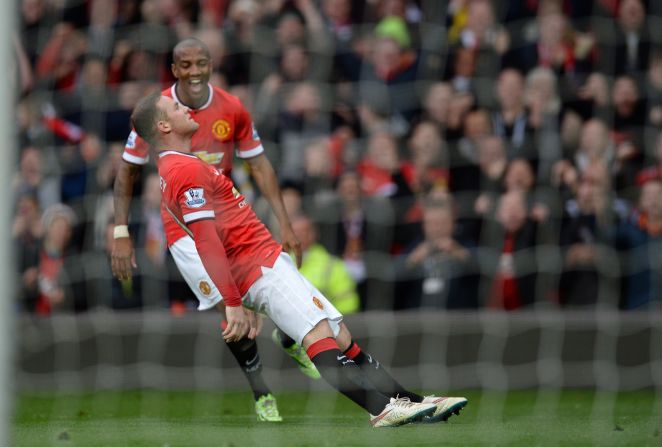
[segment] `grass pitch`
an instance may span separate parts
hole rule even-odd
[[[12,442],[14,446],[55,446],[59,447],[124,446],[174,447],[179,446],[258,446],[262,447],[289,446],[323,447],[328,446],[469,446],[478,445],[501,446],[662,446],[662,397],[651,392],[633,392],[614,394],[593,393],[588,391],[483,393],[477,392],[453,393],[468,397],[469,403],[459,416],[453,416],[447,423],[410,425],[397,428],[371,429],[366,414],[348,400],[333,393],[278,393],[280,413],[286,420],[280,424],[257,423],[253,414],[252,396],[247,393],[171,392],[151,391],[101,392],[85,394],[22,394],[17,398]]]

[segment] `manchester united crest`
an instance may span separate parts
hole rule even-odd
[[[206,296],[210,295],[211,291],[211,287],[209,283],[205,281],[200,281],[198,285],[200,291]]]
[[[215,137],[220,140],[226,140],[229,136],[231,131],[231,127],[228,121],[221,119],[214,121],[212,128],[212,132]]]
[[[317,297],[313,297],[313,301],[316,306],[323,311],[324,307],[322,303]]]

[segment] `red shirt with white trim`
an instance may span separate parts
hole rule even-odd
[[[191,144],[191,152],[197,157],[213,166],[220,172],[229,177],[232,169],[233,157],[236,153],[238,158],[251,158],[265,152],[249,113],[237,98],[221,89],[208,85],[210,92],[209,100],[201,107],[197,109],[191,109],[190,115],[200,126],[193,136]],[[125,145],[123,159],[131,164],[144,165],[149,161],[149,146],[133,129]],[[186,234],[163,209],[162,214],[168,247]],[[176,83],[169,88],[163,91],[162,95],[170,97],[176,102],[181,104],[176,92]]]
[[[159,154],[158,167],[161,183],[163,207],[178,227],[195,238],[188,226],[195,221],[203,219],[214,219],[216,231],[225,250],[232,276],[241,296],[245,295],[249,288],[262,274],[261,267],[272,267],[282,250],[282,246],[274,240],[268,230],[257,217],[243,196],[234,187],[232,181],[212,167],[191,154],[172,151],[164,151]],[[216,284],[223,296],[223,284]]]

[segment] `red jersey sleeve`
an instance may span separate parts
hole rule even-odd
[[[182,214],[182,218],[192,234],[199,255],[205,269],[221,294],[227,306],[241,306],[241,295],[232,274],[225,248],[217,232],[214,218],[213,201],[213,185],[212,178],[213,174],[209,167],[200,162],[190,164],[183,170],[178,173],[182,181],[177,183],[174,191],[175,199]]]
[[[129,163],[139,165],[145,165],[149,160],[149,144],[141,138],[136,132],[135,130],[132,130],[127,139],[124,151],[122,158]]]
[[[264,149],[253,121],[248,111],[242,106],[239,107],[237,121],[237,126],[235,134],[236,146],[236,154],[238,158],[252,158],[264,152]]]

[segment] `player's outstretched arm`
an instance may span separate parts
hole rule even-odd
[[[301,267],[302,257],[301,246],[292,229],[290,220],[284,205],[277,178],[273,167],[264,153],[257,156],[247,159],[251,169],[251,172],[261,192],[265,197],[269,203],[277,218],[280,226],[280,239],[284,250],[289,253],[294,250],[297,266]]]
[[[132,277],[132,268],[137,267],[133,245],[128,233],[128,219],[130,203],[133,190],[133,186],[141,170],[140,166],[123,161],[120,166],[114,184],[114,208],[115,236],[111,254],[111,267],[114,275],[121,280],[126,280]]]

